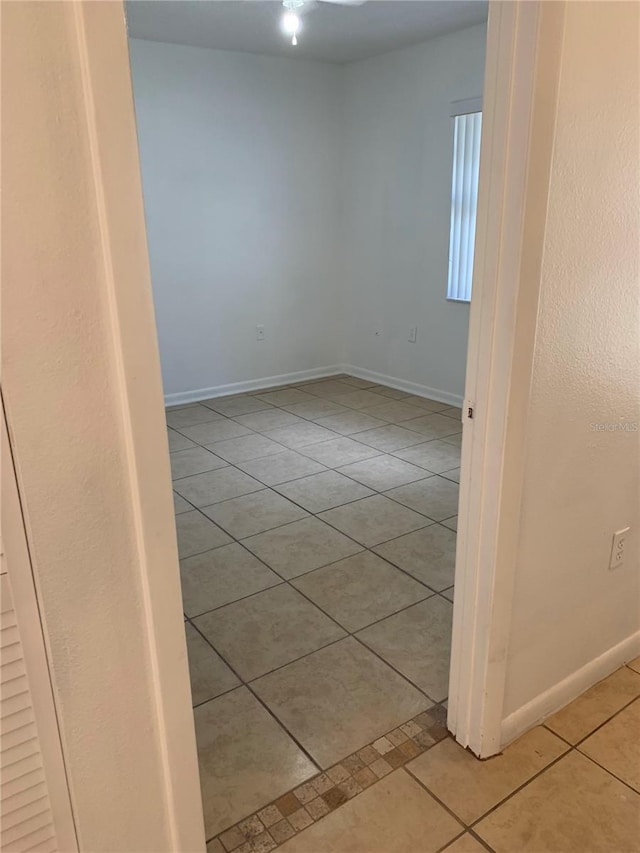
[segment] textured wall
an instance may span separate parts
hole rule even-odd
[[[640,424],[640,270],[638,237],[640,226],[638,47],[639,5],[615,3],[568,3],[541,285],[541,295],[528,423],[528,447],[504,711],[506,717],[640,630],[640,580],[638,548],[640,444],[638,431],[595,429],[593,424]],[[624,568],[608,571],[612,533],[628,525],[634,527]]]
[[[10,3],[2,9],[3,285],[3,391],[44,627],[48,643],[68,776],[82,851],[167,851],[175,848],[175,814],[165,771],[171,744],[162,743],[168,718],[160,719],[150,620],[149,584],[145,576],[141,519],[147,508],[135,503],[133,469],[155,471],[139,491],[156,494],[153,571],[170,599],[162,630],[171,647],[162,662],[174,665],[171,701],[186,712],[179,740],[192,765],[191,779],[175,775],[174,784],[194,794],[191,837],[198,839],[198,792],[166,448],[146,261],[122,4]],[[113,120],[100,130],[99,145],[110,146],[120,167],[105,193],[114,193],[123,209],[109,236],[99,215],[96,175],[97,140],[89,138],[93,118],[105,112]],[[83,14],[100,33],[102,57],[94,50],[89,61],[109,60],[114,64],[94,114],[87,101],[87,67],[82,57]],[[132,461],[124,381],[129,372],[142,378],[148,430],[144,450]],[[113,296],[118,287],[127,287],[128,322],[137,323],[139,342],[126,365],[119,364],[124,323],[119,329]],[[107,268],[103,251],[109,240],[119,240],[124,269]]]

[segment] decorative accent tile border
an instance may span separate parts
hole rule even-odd
[[[356,752],[223,832],[208,842],[207,853],[269,853],[281,844],[342,805],[391,772],[424,752],[448,735],[446,727],[446,707],[436,705]]]

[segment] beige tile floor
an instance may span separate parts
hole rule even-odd
[[[207,838],[211,838],[425,710],[446,699],[450,641],[459,462],[460,410],[352,377],[342,376],[174,408],[167,413],[181,572]],[[395,796],[421,799],[423,788],[409,779],[390,783]]]
[[[263,812],[264,825],[259,818],[208,844],[208,853],[265,853],[278,847],[284,853],[480,853],[487,850],[497,853],[638,853],[640,842],[640,659],[636,659],[585,693],[566,708],[507,747],[501,755],[482,762],[447,737],[317,819],[300,823],[300,808],[295,813],[294,828],[274,806]],[[304,785],[297,792],[304,802]]]

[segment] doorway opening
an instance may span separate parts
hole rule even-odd
[[[230,851],[265,832],[264,843],[280,844],[425,751],[446,734],[462,417],[479,150],[479,115],[484,71],[486,5],[476,2],[317,4],[303,18],[295,49],[279,32],[282,3],[130,3],[128,9],[131,63],[153,287],[163,371],[185,618],[207,840]]]

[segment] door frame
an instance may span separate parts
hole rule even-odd
[[[502,2],[491,0],[488,27],[476,242],[463,419],[463,435],[448,717],[448,725],[458,742],[482,758],[496,754],[504,746],[503,707],[526,451],[526,432],[539,297],[540,278],[564,26],[565,2]]]
[[[503,699],[526,432],[526,420],[538,298],[540,240],[522,240],[523,232],[543,237],[556,100],[547,97],[558,76],[565,3],[490,1],[476,255],[470,324],[465,409],[473,408],[473,420],[464,418],[462,468],[448,724],[459,742],[482,757],[500,750]],[[158,524],[170,521],[170,494],[158,494],[158,471],[166,469],[166,442],[157,419],[161,397],[159,362],[154,321],[123,3],[77,3],[76,8],[77,33],[82,55],[82,78],[91,136],[93,176],[99,205],[114,347],[118,355],[123,429],[127,443],[148,630],[148,637],[166,785],[166,804],[175,849],[192,850],[203,848],[202,820],[192,713],[183,701],[188,675],[181,622],[175,549],[158,540]]]

